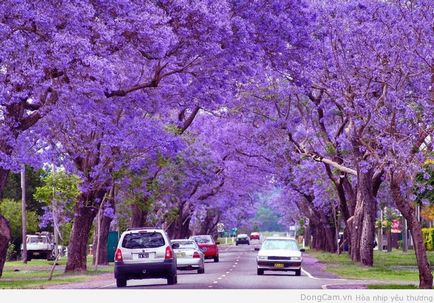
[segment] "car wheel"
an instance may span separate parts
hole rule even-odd
[[[121,287],[126,287],[127,283],[127,280],[122,278],[118,278],[117,280],[116,278],[116,284],[118,288]]]
[[[199,274],[204,274],[205,272],[205,268],[203,267],[201,268],[199,268],[197,272]]]
[[[177,284],[177,274],[173,274],[167,277],[167,283],[168,285],[172,285]]]
[[[299,269],[295,271],[295,275],[297,276],[301,276],[301,269]]]
[[[217,257],[214,257],[214,262],[219,262],[219,256],[215,256]]]
[[[236,246],[238,246],[238,243],[236,243]]]
[[[257,275],[263,275],[264,273],[264,269],[259,269],[258,267],[257,271]]]

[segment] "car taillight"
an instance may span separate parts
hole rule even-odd
[[[122,253],[120,249],[118,248],[115,253],[115,261],[119,262],[123,261]]]
[[[193,255],[193,258],[200,258],[200,254],[199,253],[195,251]]]
[[[166,247],[165,255],[165,259],[173,259],[173,252],[171,247],[169,246]]]

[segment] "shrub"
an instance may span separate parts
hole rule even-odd
[[[434,228],[423,228],[422,230],[424,241],[425,246],[428,251],[433,251],[434,249]]]

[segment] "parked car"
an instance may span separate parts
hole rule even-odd
[[[238,235],[237,236],[236,241],[236,245],[242,244],[246,244],[250,245],[250,240],[247,234],[240,234]]]
[[[174,249],[177,259],[177,269],[182,270],[193,270],[197,269],[197,273],[201,274],[205,273],[204,254],[194,240],[180,240],[176,239],[171,241],[172,244],[178,243],[179,247],[180,248]]]
[[[260,240],[260,233],[258,232],[252,232],[250,235],[250,240]]]
[[[190,239],[196,241],[197,244],[203,253],[204,253],[205,259],[214,259],[214,262],[219,262],[219,253],[217,245],[220,243],[215,243],[213,239],[210,235],[194,235],[196,236],[191,236]]]
[[[171,244],[168,236],[164,230],[155,228],[135,228],[126,230],[121,236],[115,254],[115,261],[114,274],[116,281],[117,287],[126,287],[128,279],[165,278],[168,284],[172,285],[177,283],[177,261],[174,249],[180,248],[178,243]]]
[[[55,253],[55,249],[56,243],[54,243],[53,235],[48,232],[39,232],[32,235],[27,235],[26,238],[27,257],[27,261],[31,261],[31,259],[41,259],[54,260],[56,256]],[[21,245],[21,252],[23,249],[23,245]]]
[[[304,249],[299,250],[297,243],[294,239],[286,237],[270,237],[264,241],[258,253],[257,260],[257,275],[263,275],[265,270],[278,271],[294,271],[296,276],[301,276],[302,253]]]

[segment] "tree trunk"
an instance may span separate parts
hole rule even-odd
[[[142,210],[140,206],[136,204],[132,204],[131,206],[132,214],[130,223],[130,227],[144,227],[146,224],[147,219],[147,215],[148,213],[146,211]]]
[[[97,209],[93,206],[86,206],[86,197],[82,194],[80,198],[80,203],[77,203],[75,211],[75,216],[72,229],[71,234],[70,240],[68,248],[68,258],[65,270],[65,272],[79,272],[87,270],[86,258],[87,254],[87,245],[89,238],[90,230],[91,230],[93,221],[97,213]]]
[[[373,266],[373,251],[375,239],[375,217],[376,201],[373,192],[372,180],[373,174],[373,169],[368,170],[367,172],[363,172],[358,168],[358,174],[356,207],[354,212],[354,216],[351,227],[352,231],[351,240],[351,256],[353,261],[360,262],[364,265],[369,266]]]
[[[387,242],[387,252],[391,252],[392,250],[392,237],[391,228],[387,228],[386,232]]]
[[[411,202],[406,200],[401,193],[401,184],[405,179],[405,175],[402,171],[396,174],[392,174],[391,187],[391,192],[397,207],[407,221],[413,240],[414,249],[416,257],[419,273],[419,288],[427,289],[431,289],[433,285],[433,278],[427,256],[421,229],[421,225],[417,218],[415,207],[413,206]]]
[[[6,218],[4,218],[0,213],[0,278],[1,278],[5,261],[6,261],[7,251],[10,239],[11,239],[11,233],[9,223]]]
[[[108,242],[108,237],[110,230],[110,226],[113,219],[102,214],[101,216],[100,223],[99,249],[98,254],[98,265],[109,265],[107,248]],[[95,265],[97,249],[97,233],[98,235],[97,228],[97,223],[95,229],[93,245],[93,264]]]

